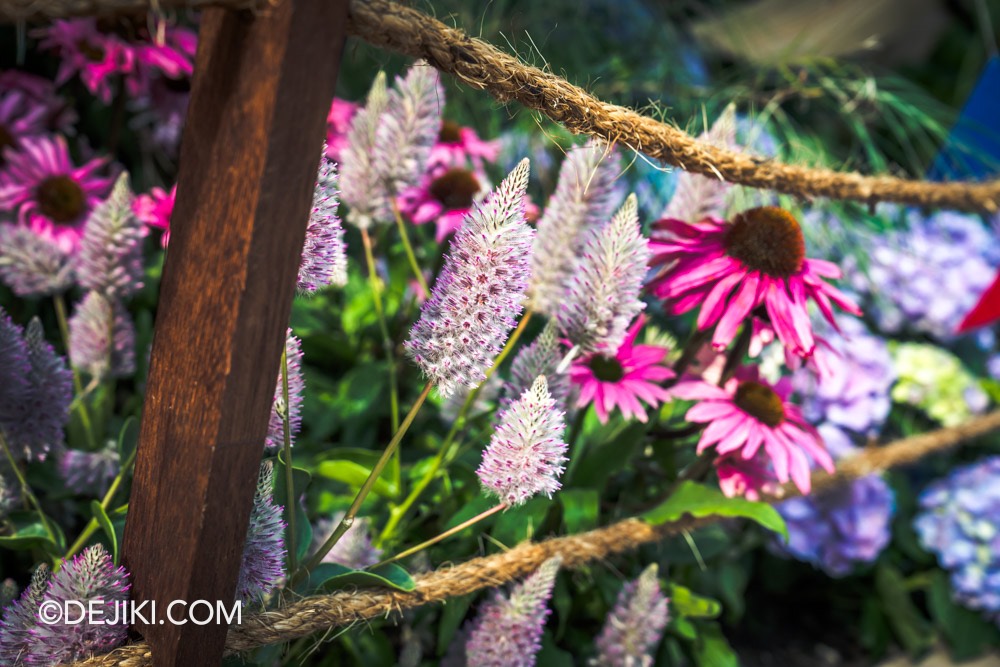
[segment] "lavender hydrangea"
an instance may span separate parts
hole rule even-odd
[[[374,152],[377,131],[382,115],[388,105],[388,96],[385,73],[379,72],[369,92],[365,107],[355,113],[347,134],[340,171],[341,200],[351,208],[345,220],[361,229],[367,229],[376,221],[389,219],[392,213],[389,195],[377,169],[377,161]]]
[[[104,653],[125,642],[129,628],[121,607],[128,599],[128,572],[122,567],[115,567],[111,557],[101,544],[97,544],[87,548],[70,561],[64,561],[63,565],[51,578],[42,603],[53,601],[63,605],[69,600],[79,601],[87,609],[100,610],[103,615],[103,623],[90,623],[86,619],[74,625],[67,616],[52,624],[38,622],[30,631],[32,637],[25,660],[26,665],[46,667],[82,660],[96,653]]]
[[[109,441],[102,450],[91,452],[69,449],[63,452],[59,462],[59,472],[68,489],[78,494],[100,496],[104,494],[120,470],[120,457],[115,441]]]
[[[5,386],[1,389],[0,430],[17,458],[44,460],[49,450],[63,443],[63,429],[69,418],[69,408],[72,398],[72,375],[64,361],[45,340],[40,321],[33,319],[23,334],[23,346],[15,346],[13,352],[23,360],[27,361],[25,380],[17,392],[8,394],[10,387]],[[6,331],[5,338],[10,336],[6,315],[0,310],[0,332]],[[20,328],[14,325],[16,333],[20,334]],[[0,354],[6,353],[0,348]]]
[[[894,493],[880,475],[869,475],[810,496],[793,498],[781,503],[776,507],[784,519],[789,532],[788,544],[776,545],[781,553],[811,564],[833,577],[841,577],[850,573],[857,564],[873,562],[891,540],[891,522],[895,509]]]
[[[382,550],[373,545],[370,529],[370,522],[366,517],[355,520],[334,546],[323,558],[321,562],[334,563],[355,569],[363,569],[378,563],[381,557]],[[317,550],[328,539],[344,517],[345,512],[339,512],[329,519],[320,519],[316,524],[313,541],[313,549]]]
[[[97,291],[91,291],[78,304],[69,322],[70,339],[69,356],[72,366],[98,379],[129,377],[136,370],[135,345],[135,329],[131,316],[120,302],[113,302]]]
[[[54,243],[40,236],[27,227],[11,224],[0,224],[0,278],[17,296],[26,298],[48,296],[63,292],[73,284],[74,278],[73,267],[69,256]]]
[[[562,559],[557,557],[545,561],[538,570],[513,588],[508,598],[498,591],[480,610],[468,633],[465,648],[467,665],[477,667],[533,667],[536,663],[536,656],[541,647],[541,638],[549,612],[548,604]]]
[[[405,347],[409,355],[443,396],[448,397],[460,386],[475,387],[485,379],[485,373],[501,350],[521,311],[529,273],[529,257],[534,231],[525,221],[524,201],[529,171],[528,160],[523,160],[484,202],[476,204],[451,242],[449,252],[429,299],[422,305],[420,318],[413,327]]]
[[[987,228],[978,217],[951,212],[939,212],[926,218],[914,212],[908,214],[909,228],[872,236],[866,240],[865,264],[854,257],[847,257],[843,264],[845,274],[853,288],[870,298],[866,309],[882,330],[894,333],[906,331],[928,334],[944,342],[953,340],[958,324],[990,283],[1000,261],[1000,250],[995,231]]]
[[[920,511],[913,526],[923,547],[935,555],[943,568],[949,572],[953,598],[958,604],[980,612],[994,622],[1000,625],[1000,457],[995,456],[954,470],[947,477],[928,486],[919,498]]]
[[[570,382],[568,373],[555,373],[563,357],[556,335],[556,325],[550,321],[536,340],[529,345],[522,347],[512,361],[510,369],[510,377],[503,387],[503,407],[508,406],[530,388],[535,379],[542,375],[546,376],[549,391],[558,407],[567,406],[570,392]]]
[[[16,667],[24,665],[34,638],[31,631],[37,623],[37,615],[39,607],[44,599],[52,573],[44,562],[33,572],[30,584],[22,593],[19,598],[5,607],[0,625],[0,664]]]
[[[297,290],[311,295],[326,285],[344,286],[347,282],[347,257],[343,238],[344,231],[337,213],[338,197],[336,165],[325,157],[325,145],[314,190],[313,204],[307,229],[298,276]]]
[[[286,553],[284,535],[283,507],[275,504],[273,498],[273,466],[266,461],[261,467],[240,568],[236,592],[236,598],[246,604],[262,604],[283,579]]]
[[[593,667],[651,667],[653,660],[652,654],[660,640],[669,619],[668,600],[663,594],[659,585],[657,564],[653,563],[647,567],[636,580],[626,583],[618,597],[616,604],[609,613],[596,643],[599,655],[589,662]]]
[[[540,375],[525,393],[508,409],[499,415],[497,428],[486,449],[477,474],[486,492],[498,497],[501,502],[509,506],[521,505],[534,495],[544,493],[549,496],[560,488],[558,477],[563,473],[567,446],[563,439],[565,428],[564,413],[556,408],[556,403],[549,391],[545,377]]]
[[[302,368],[302,356],[301,342],[288,328],[286,338],[285,349],[288,377],[288,404],[285,404],[282,371],[279,372],[265,443],[266,448],[282,448],[284,444],[284,416],[288,415],[291,443],[294,444],[294,440],[301,428],[302,418],[301,413],[305,386]]]
[[[78,283],[88,290],[99,292],[111,300],[118,300],[132,295],[143,286],[142,243],[146,233],[146,227],[133,213],[132,201],[133,197],[129,187],[127,173],[123,173],[118,179],[108,199],[95,207],[85,225],[75,265]]]
[[[589,231],[603,224],[612,214],[617,198],[615,182],[619,166],[607,145],[591,140],[587,144],[571,148],[560,169],[558,182],[545,210],[538,222],[532,257],[530,293],[533,308],[547,315],[555,315],[560,309],[565,286]]]
[[[417,185],[425,168],[441,126],[441,116],[444,103],[444,93],[437,71],[425,63],[419,62],[410,67],[405,76],[397,77],[394,87],[388,94],[387,105],[376,130],[373,157],[376,170],[391,196],[397,195],[408,187]]]
[[[678,175],[675,191],[660,217],[676,219],[689,222],[696,222],[708,217],[724,217],[727,205],[727,200],[733,186],[722,179],[684,171]],[[700,140],[708,144],[722,148],[736,149],[736,132],[737,126],[735,106],[728,106],[713,125],[700,136]]]
[[[642,235],[638,219],[636,197],[631,195],[609,223],[591,232],[584,246],[565,290],[561,306],[556,315],[561,333],[584,352],[612,352],[618,349],[624,340],[629,324],[645,306],[639,297],[646,274],[650,252],[647,241]]]

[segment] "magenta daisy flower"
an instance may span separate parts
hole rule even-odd
[[[162,247],[168,246],[170,234],[170,221],[174,208],[176,196],[176,184],[168,192],[158,187],[153,187],[148,194],[137,195],[133,202],[133,211],[136,217],[147,226],[159,229],[164,232],[161,238]]]
[[[5,172],[0,178],[0,210],[17,211],[19,220],[41,236],[52,240],[66,253],[74,252],[81,236],[83,227],[92,208],[101,201],[114,181],[112,177],[101,177],[95,173],[107,163],[107,158],[94,159],[77,168],[71,160],[65,140],[60,135],[54,138],[42,137],[24,140],[20,151],[8,154],[8,164]]]
[[[738,453],[745,460],[751,460],[763,448],[779,482],[784,483],[791,479],[804,495],[810,491],[811,460],[830,473],[835,467],[818,431],[807,422],[800,408],[787,401],[792,388],[787,377],[773,385],[760,378],[756,368],[739,370],[734,378],[721,387],[701,381],[683,381],[670,390],[674,397],[698,402],[686,413],[686,421],[707,424],[696,447],[699,454],[713,445],[720,456]]]
[[[327,119],[327,139],[326,156],[336,162],[340,162],[342,151],[347,144],[347,134],[354,115],[358,109],[359,104],[338,98],[334,98]]]
[[[30,106],[40,106],[45,110],[44,126],[49,131],[72,134],[72,129],[78,119],[74,108],[57,94],[54,83],[50,80],[27,73],[20,70],[13,69],[0,72],[0,90],[7,94],[20,93]]]
[[[496,140],[490,141],[485,141],[478,136],[474,129],[461,126],[454,122],[446,119],[442,123],[436,144],[432,149],[429,163],[432,167],[441,166],[447,167],[462,166],[470,163],[478,170],[483,170],[485,163],[496,163],[500,150],[500,142]]]
[[[668,352],[667,348],[651,345],[635,345],[636,338],[645,321],[644,316],[640,315],[629,330],[614,357],[593,354],[576,361],[570,369],[570,381],[579,387],[578,407],[582,408],[592,404],[601,423],[606,423],[610,412],[617,406],[627,420],[633,417],[645,423],[648,418],[643,402],[654,409],[662,402],[670,399],[670,394],[658,384],[675,376],[674,372],[662,363]]]
[[[55,82],[60,86],[77,74],[88,90],[106,104],[110,103],[114,91],[116,75],[131,73],[134,68],[135,54],[118,35],[104,33],[98,29],[98,21],[94,17],[69,20],[55,20],[49,25],[34,32],[34,36],[40,37],[39,48],[55,51],[61,60]]]
[[[437,224],[436,239],[439,243],[459,229],[464,219],[470,212],[474,203],[481,200],[489,191],[489,185],[484,175],[459,167],[446,168],[438,167],[426,172],[420,185],[404,190],[398,198],[399,209],[415,224],[422,225],[433,221]]]
[[[4,152],[16,150],[23,138],[45,133],[45,123],[47,119],[47,110],[44,106],[34,103],[19,91],[14,90],[4,94],[0,99],[0,165],[5,164]]]
[[[738,452],[716,459],[714,463],[719,482],[720,489],[728,497],[743,497],[752,501],[760,501],[763,495],[781,496],[782,490],[772,471],[767,464],[766,455],[759,451],[752,459],[744,459]]]
[[[849,298],[823,279],[839,279],[841,272],[837,266],[827,261],[806,258],[804,238],[799,224],[791,213],[778,207],[766,206],[743,211],[730,222],[709,218],[694,222],[671,219],[659,220],[650,245],[654,255],[652,263],[666,266],[649,284],[653,293],[666,300],[668,308],[673,314],[681,314],[700,306],[696,327],[701,331],[716,326],[711,343],[718,349],[725,349],[735,336],[740,326],[756,308],[763,306],[780,341],[797,356],[808,357],[814,352],[815,341],[807,309],[807,300],[813,300],[828,321],[834,325],[832,303],[857,316],[862,312]]]

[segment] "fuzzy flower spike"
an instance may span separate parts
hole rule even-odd
[[[485,201],[475,207],[453,239],[442,270],[405,346],[409,355],[443,396],[449,396],[460,386],[475,388],[486,378],[485,373],[501,350],[521,311],[528,280],[530,252],[534,231],[525,221],[524,198],[528,182],[529,164],[525,158]]]
[[[649,284],[653,293],[666,301],[669,310],[675,314],[685,313],[700,305],[697,323],[699,331],[715,326],[711,344],[718,350],[725,349],[754,309],[763,305],[781,343],[796,356],[810,357],[815,349],[815,340],[807,309],[807,300],[812,299],[829,322],[835,326],[832,304],[856,316],[862,312],[849,298],[823,279],[838,279],[842,273],[834,263],[806,258],[805,240],[799,224],[792,214],[780,207],[766,206],[743,211],[730,222],[714,218],[691,221],[666,218],[656,223],[657,232],[653,237],[654,264],[663,264],[666,268]]]
[[[636,196],[631,194],[610,223],[592,232],[583,247],[581,256],[568,283],[557,318],[562,334],[584,352],[613,352],[623,343],[629,324],[646,306],[639,298],[649,256],[648,243],[640,231]]]
[[[387,220],[391,214],[391,204],[376,168],[374,149],[379,121],[388,104],[388,96],[385,73],[379,72],[368,94],[366,105],[354,115],[347,137],[340,172],[341,200],[351,208],[346,220],[360,229],[367,229],[378,220]]]
[[[286,553],[284,539],[285,524],[282,519],[283,507],[274,503],[273,494],[273,465],[266,461],[261,467],[237,583],[236,597],[245,604],[261,604],[279,584],[284,576],[284,565]]]
[[[541,638],[549,611],[548,605],[561,562],[557,556],[544,562],[539,569],[511,591],[509,598],[498,592],[481,609],[470,631],[465,647],[466,665],[478,667],[533,667],[536,663],[536,657],[541,647]]]
[[[499,416],[499,424],[485,452],[477,474],[485,490],[509,506],[521,505],[534,495],[544,493],[549,496],[561,487],[557,477],[563,472],[567,445],[562,439],[565,428],[564,413],[556,408],[555,400],[549,392],[545,376],[540,376],[533,384],[511,407]]]
[[[114,300],[131,296],[143,286],[142,244],[146,234],[146,228],[133,212],[133,197],[128,184],[128,174],[123,172],[119,177],[108,199],[95,207],[85,225],[75,266],[80,285]]]
[[[337,176],[336,165],[325,158],[325,149],[321,159],[314,191],[313,205],[310,216],[298,276],[298,289],[303,293],[312,294],[328,284],[341,287],[347,284],[347,258],[343,239],[344,231],[337,213],[338,203]]]
[[[681,382],[670,391],[675,397],[698,402],[686,414],[686,421],[709,424],[702,433],[697,449],[698,453],[714,446],[719,455],[739,453],[743,460],[751,460],[762,447],[773,466],[776,477],[783,483],[792,480],[804,495],[811,489],[810,459],[829,472],[833,472],[834,464],[817,431],[807,423],[800,409],[787,401],[792,386],[787,378],[772,386],[758,376],[755,369],[744,369],[721,388],[700,380]]]
[[[654,664],[652,654],[660,640],[669,619],[668,600],[662,593],[658,578],[658,568],[655,563],[648,566],[637,579],[626,584],[618,597],[616,604],[607,617],[602,630],[596,641],[598,656],[589,663],[595,667],[650,667]]]

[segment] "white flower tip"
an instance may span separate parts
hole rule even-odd
[[[530,173],[530,162],[529,158],[525,157],[518,164],[510,173],[504,181],[504,186],[518,191],[522,194],[526,192]]]
[[[540,375],[534,381],[530,390],[536,399],[537,400],[543,400],[550,397],[546,375]]]
[[[384,107],[388,99],[387,82],[387,78],[384,71],[379,71],[374,80],[368,95],[366,104],[367,108],[374,110],[377,115]]]

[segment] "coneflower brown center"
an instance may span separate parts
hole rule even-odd
[[[624,370],[617,358],[603,356],[596,353],[588,362],[589,367],[599,381],[610,383],[616,383],[622,380],[624,376]]]
[[[16,146],[16,142],[13,135],[5,125],[0,124],[0,165],[5,164],[4,149],[10,147],[12,148]]]
[[[743,411],[769,427],[777,427],[785,421],[785,412],[781,398],[770,388],[762,384],[751,381],[745,381],[738,386],[734,400],[735,404]]]
[[[438,141],[444,143],[459,143],[461,140],[461,126],[453,121],[445,119],[443,121],[439,132]]]
[[[105,56],[105,52],[102,47],[92,44],[85,39],[81,39],[76,42],[76,46],[83,55],[89,60],[93,62],[102,62]]]
[[[85,196],[83,190],[73,179],[66,175],[59,175],[47,178],[38,185],[35,193],[39,208],[45,216],[58,223],[68,223],[76,220],[85,210]]]
[[[472,172],[466,169],[458,168],[451,168],[431,183],[429,189],[431,196],[438,201],[448,210],[466,209],[472,206],[476,194],[480,189],[480,183]]]
[[[805,240],[798,222],[792,214],[783,208],[772,206],[766,206],[747,210],[737,215],[730,225],[724,240],[727,254],[743,263],[748,269],[761,272],[774,278],[786,278],[800,271],[805,257]]]

